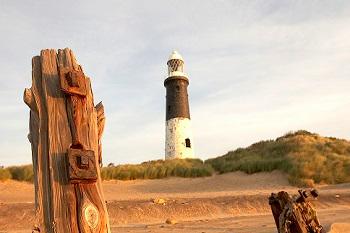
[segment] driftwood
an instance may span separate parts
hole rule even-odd
[[[93,94],[91,88],[90,79],[85,76],[80,65],[78,65],[73,53],[70,49],[58,50],[58,54],[54,49],[41,50],[40,56],[32,57],[32,88],[24,90],[24,102],[30,107],[30,118],[29,125],[30,131],[28,138],[31,143],[34,174],[36,218],[37,222],[32,232],[57,233],[109,233],[110,231],[106,206],[101,185],[100,169],[101,161],[101,138],[104,126],[105,117],[102,102],[94,107]]]
[[[271,207],[272,213],[279,233],[321,233],[323,229],[317,217],[316,212],[309,201],[313,198],[317,198],[318,194],[317,190],[299,190],[299,196],[291,197],[287,192],[283,191],[276,194],[273,192],[269,198],[269,203]]]

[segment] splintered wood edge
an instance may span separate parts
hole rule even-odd
[[[26,104],[31,110],[36,111],[36,105],[33,93],[31,89],[32,88],[25,88],[23,96],[23,99]]]

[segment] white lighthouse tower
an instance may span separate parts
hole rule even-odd
[[[189,107],[187,87],[189,84],[189,80],[187,76],[184,72],[184,61],[181,55],[175,51],[173,51],[169,58],[167,63],[168,67],[168,75],[164,82],[164,85],[166,89],[166,129],[165,152],[165,159],[184,158],[194,158],[192,127],[191,124]]]

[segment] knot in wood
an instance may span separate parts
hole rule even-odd
[[[98,226],[99,220],[99,212],[95,206],[91,204],[88,204],[84,209],[83,214],[84,212],[84,217],[86,222],[90,228],[94,229]]]

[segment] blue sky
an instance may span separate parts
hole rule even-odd
[[[191,114],[193,124],[195,152],[200,159],[221,155],[238,147],[248,146],[256,141],[275,138],[291,130],[304,129],[324,135],[350,139],[350,1],[342,1],[193,1],[38,1],[0,0],[0,146],[0,165],[25,164],[31,162],[31,150],[27,137],[28,132],[29,108],[22,102],[23,89],[31,86],[31,58],[45,48],[71,48],[88,76],[92,79],[95,102],[103,101],[107,118],[103,142],[103,153],[104,163],[134,163],[164,157],[165,115],[165,89],[162,84],[167,72],[166,63],[168,56],[174,48],[184,57],[190,81],[189,89]]]

